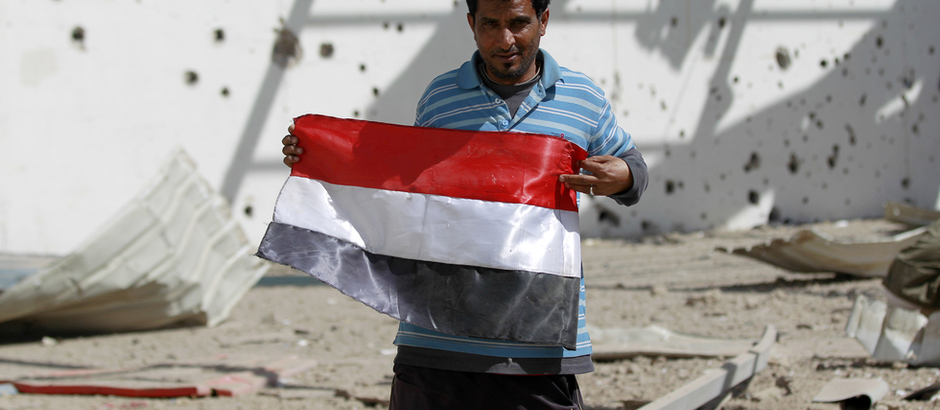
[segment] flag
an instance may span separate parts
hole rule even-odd
[[[305,155],[295,164],[278,197],[273,216],[257,252],[260,257],[304,271],[378,311],[414,325],[453,335],[563,346],[573,350],[576,344],[581,266],[576,192],[558,182],[558,175],[576,173],[587,152],[563,138],[526,133],[469,131],[404,126],[307,114],[295,119],[294,132]]]

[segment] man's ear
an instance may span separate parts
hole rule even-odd
[[[540,35],[543,36],[546,34],[546,30],[548,23],[549,19],[550,9],[546,9],[542,14],[540,17]]]
[[[473,15],[469,13],[467,13],[467,20],[470,27],[473,32],[475,28],[475,20]]]

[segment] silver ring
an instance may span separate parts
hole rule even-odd
[[[590,189],[589,191],[590,195],[594,196],[594,185],[590,185]]]

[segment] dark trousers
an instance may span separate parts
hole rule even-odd
[[[478,410],[537,410],[580,410],[584,407],[578,384],[574,375],[503,375],[484,373],[459,372],[395,364],[390,406],[390,410]]]

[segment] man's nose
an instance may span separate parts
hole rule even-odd
[[[509,50],[514,47],[515,41],[515,37],[513,32],[507,28],[501,29],[498,37],[499,47],[503,50]]]

